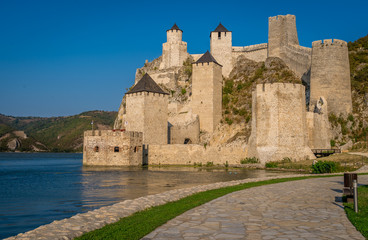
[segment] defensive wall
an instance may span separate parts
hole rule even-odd
[[[240,164],[240,160],[246,158],[246,149],[239,148],[223,147],[210,147],[212,146],[205,147],[201,145],[191,144],[187,145],[181,144],[172,144],[168,145],[149,145],[149,150],[148,163],[153,164],[184,165],[203,164],[204,166],[207,162],[211,162],[216,165],[218,164],[222,165],[227,163],[230,164]]]
[[[107,166],[133,166],[142,164],[142,146],[143,134],[139,132],[129,132],[118,130],[90,130],[84,132],[83,162],[84,165]]]
[[[199,144],[200,124],[198,115],[194,115],[196,116],[194,120],[189,122],[176,122],[172,124],[172,126],[171,127],[169,122],[170,129],[169,127],[170,131],[169,137],[170,139],[170,144]]]
[[[237,59],[240,55],[244,55],[247,58],[256,62],[265,61],[267,57],[267,52],[268,44],[266,43],[262,43],[264,44],[259,44],[247,46],[239,47],[232,47],[232,58],[233,64],[235,63]]]
[[[308,144],[311,149],[331,149],[330,141],[332,137],[331,131],[331,127],[328,118],[328,106],[327,102],[325,98],[321,97],[312,111],[307,112],[306,118],[307,122],[308,132],[308,140],[309,140]]]
[[[300,84],[284,83],[274,83],[272,84],[258,84],[252,94],[252,126],[251,135],[249,141],[248,157],[257,157],[263,165],[265,162],[282,160],[285,157],[290,157],[296,160],[302,160],[308,158],[315,158],[308,145],[308,137],[306,121],[305,96],[305,90],[304,86]]]
[[[327,39],[322,42],[321,40],[312,42],[312,61],[311,66],[310,89],[310,105],[313,107],[322,95],[327,100],[328,104],[328,111],[338,115],[342,114],[346,115],[352,112],[352,99],[351,92],[350,69],[347,44],[345,41],[334,39]]]

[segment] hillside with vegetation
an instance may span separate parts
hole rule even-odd
[[[93,120],[94,124],[94,129],[98,129],[102,130],[107,129],[111,129],[117,113],[116,112],[96,111],[89,111],[77,115],[64,117],[52,117],[48,118],[32,117],[16,117],[0,115],[0,151],[40,151],[63,152],[81,152],[83,143],[83,132],[92,128],[91,123]]]

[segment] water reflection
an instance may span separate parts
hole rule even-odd
[[[0,239],[18,234],[59,219],[70,217],[76,214],[129,199],[137,198],[170,190],[223,181],[228,181],[240,179],[281,175],[285,173],[256,170],[250,170],[238,169],[234,170],[216,169],[203,169],[191,167],[151,167],[147,168],[131,167],[90,167],[82,166],[82,154],[49,154],[0,153]]]
[[[266,177],[279,175],[283,173],[273,171],[257,170],[235,169],[216,169],[185,167],[151,167],[147,168],[133,167],[89,167],[84,166],[82,169],[82,193],[85,205],[84,207],[88,209],[110,204],[128,199],[132,199],[148,195],[155,194],[174,189],[183,188],[212,183],[250,178]]]

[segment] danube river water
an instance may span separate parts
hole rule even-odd
[[[238,169],[234,170],[218,169],[201,169],[190,167],[152,167],[148,168],[134,167],[86,167],[82,165],[82,154],[46,153],[0,153],[0,239],[15,235],[19,233],[31,230],[39,226],[97,208],[126,200],[179,188],[183,188],[203,184],[241,179],[280,175],[285,173],[261,170],[252,170]]]

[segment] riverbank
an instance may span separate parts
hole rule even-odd
[[[50,224],[42,226],[29,232],[12,237],[7,239],[31,239],[44,237],[50,239],[71,239],[80,236],[85,233],[98,229],[106,225],[119,221],[119,219],[129,216],[136,212],[156,206],[162,205],[166,203],[176,201],[180,199],[197,193],[220,188],[255,182],[294,177],[299,177],[302,175],[288,175],[281,177],[270,177],[254,179],[248,179],[210,184],[188,188],[174,190],[166,192],[139,198],[132,200],[128,200],[109,206],[98,209],[85,213],[76,215],[70,218],[59,221],[55,221]],[[302,176],[303,177],[319,177],[334,176],[333,174],[325,175],[314,175],[308,174]]]

